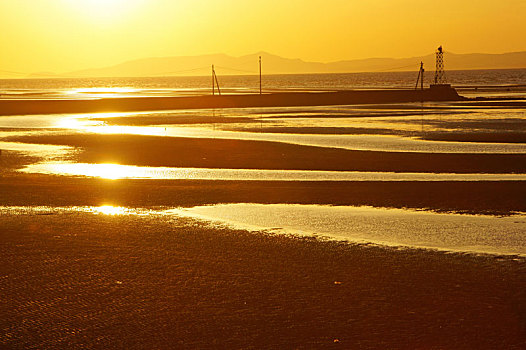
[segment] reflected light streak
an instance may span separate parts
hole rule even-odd
[[[466,174],[444,173],[400,173],[378,172],[331,171],[283,170],[241,169],[209,168],[181,168],[159,167],[147,167],[113,164],[62,163],[45,162],[27,165],[21,172],[59,175],[96,177],[114,180],[119,179],[168,179],[191,180],[232,180],[255,181],[263,180],[270,181],[502,181],[507,180],[526,181],[526,174]]]
[[[115,180],[125,178],[145,177],[144,176],[145,171],[137,167],[125,166],[117,164],[92,164],[58,163],[54,164],[50,164],[51,172],[64,173],[77,176],[99,177],[106,179]]]
[[[0,141],[0,150],[7,150],[12,151],[23,152],[33,156],[37,156],[46,158],[51,159],[59,159],[65,157],[74,152],[74,148],[67,146],[50,145],[40,144],[33,144],[13,142],[6,142]]]
[[[93,126],[81,127],[79,128],[88,132],[100,134],[121,134],[132,135],[155,136],[163,136],[167,133],[162,128],[156,127],[143,127],[129,126],[109,125],[103,124]]]
[[[114,88],[86,88],[72,89],[62,92],[66,95],[83,95],[93,97],[121,97],[122,94],[127,94],[137,92],[138,94],[139,90],[138,89],[128,88],[116,87]]]
[[[127,214],[128,210],[127,208],[121,207],[117,207],[109,205],[104,205],[102,206],[93,208],[94,213],[98,213],[111,216],[122,215],[123,215]]]
[[[59,119],[56,124],[57,127],[62,128],[84,130],[91,127],[101,126],[105,125],[103,121],[90,119],[94,117],[99,118],[108,118],[121,117],[129,115],[129,113],[119,113],[114,112],[110,113],[83,114],[77,114],[73,116],[69,116]]]
[[[57,121],[56,126],[60,128],[72,129],[87,132],[101,134],[123,134],[132,135],[155,136],[165,136],[166,134],[165,128],[157,127],[143,127],[133,126],[111,125],[107,125],[104,121],[91,119],[92,118],[102,119],[109,118],[128,116],[131,113],[98,113],[94,114],[85,114],[65,117]]]

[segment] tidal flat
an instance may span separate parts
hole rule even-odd
[[[526,213],[524,107],[504,108],[442,104],[422,105],[239,110],[174,111],[165,113],[129,113],[0,117],[0,292],[1,296],[0,347],[15,348],[338,348],[522,348],[526,346],[526,261],[521,231]],[[146,178],[136,169],[159,175]],[[187,176],[168,177],[169,170]]]

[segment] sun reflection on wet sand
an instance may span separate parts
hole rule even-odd
[[[363,172],[355,171],[328,171],[292,170],[239,169],[211,168],[180,168],[158,167],[147,167],[113,164],[64,163],[45,162],[28,165],[20,172],[73,176],[97,177],[111,180],[124,179],[133,179],[216,180],[270,181],[487,181],[491,180],[526,181],[526,174],[484,174],[426,173]]]
[[[96,113],[98,114],[90,115],[92,114],[70,116],[59,119],[56,123],[56,127],[63,128],[92,133],[103,134],[119,134],[134,135],[157,136],[165,136],[166,134],[164,128],[158,127],[144,127],[115,125],[109,125],[104,121],[93,119],[91,118],[95,116],[98,118],[108,118],[123,117],[129,115],[129,113]]]
[[[109,133],[105,131],[108,128],[114,127],[106,124],[106,122],[100,119],[116,118],[129,116],[137,113],[124,113],[112,112],[110,113],[80,114],[77,114],[69,116],[64,116],[60,118],[56,121],[54,126],[59,128],[74,129],[81,131],[85,131],[101,133]],[[125,128],[124,131],[128,131]]]
[[[98,125],[93,125],[81,127],[79,128],[88,132],[102,134],[118,134],[133,135],[156,136],[166,136],[166,132],[165,129],[158,127],[148,127],[126,126],[109,125],[103,124]]]
[[[115,164],[94,164],[72,163],[49,163],[49,169],[51,173],[62,174],[67,174],[77,176],[98,177],[106,179],[115,180],[125,178],[141,178],[145,177],[145,171],[138,167],[132,167]]]
[[[128,95],[131,93],[135,93],[139,94],[140,90],[134,88],[114,87],[99,87],[97,88],[84,88],[70,89],[63,92],[64,95],[71,96],[77,95],[77,97],[93,97],[100,98],[121,97],[124,95]]]
[[[74,151],[74,147],[53,145],[37,144],[24,143],[14,142],[6,142],[0,141],[0,150],[23,152],[31,155],[44,157],[50,159],[59,159],[65,157]]]
[[[94,207],[93,210],[96,213],[98,213],[111,216],[121,215],[125,215],[128,213],[128,209],[123,207],[118,207],[110,205],[105,205],[98,207]]]
[[[34,214],[39,215],[46,215],[59,214],[67,212],[73,213],[74,212],[99,214],[115,216],[116,215],[150,215],[154,212],[146,209],[136,208],[129,208],[111,205],[103,205],[98,207],[84,206],[57,207],[43,206],[0,206],[0,214],[13,215],[30,215]]]

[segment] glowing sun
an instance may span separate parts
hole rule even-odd
[[[67,0],[67,3],[71,5],[86,18],[96,20],[104,20],[113,19],[111,20],[121,19],[133,9],[137,7],[137,4],[145,0]]]

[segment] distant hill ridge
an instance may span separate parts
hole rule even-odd
[[[120,77],[175,76],[199,76],[208,75],[211,69],[211,65],[214,64],[218,73],[222,75],[235,75],[258,74],[258,58],[262,56],[264,74],[338,73],[398,71],[418,70],[420,61],[423,61],[427,72],[435,69],[435,54],[430,54],[422,57],[400,58],[375,58],[339,61],[330,63],[310,62],[299,59],[290,59],[264,52],[237,57],[220,54],[193,56],[147,58],[129,61],[114,66],[83,70],[63,74],[67,77]],[[463,54],[445,53],[445,70],[498,69],[526,68],[526,51],[498,54],[485,54],[481,53]]]

